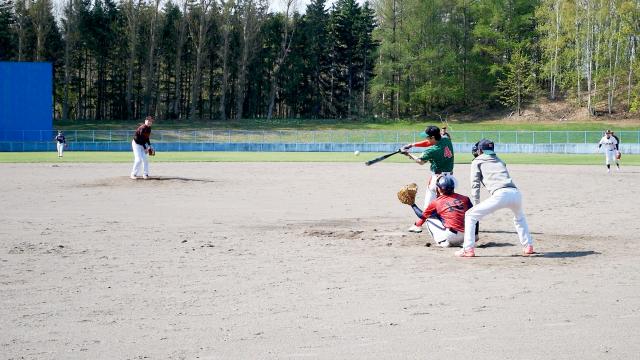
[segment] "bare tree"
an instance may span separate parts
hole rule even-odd
[[[154,83],[155,72],[154,67],[155,63],[154,54],[156,46],[156,34],[158,19],[158,11],[160,0],[154,0],[154,4],[153,13],[150,25],[150,31],[148,44],[149,48],[146,70],[146,74],[144,96],[144,114],[151,114],[151,102]]]
[[[127,110],[127,116],[129,117],[133,116],[133,103],[132,99],[133,89],[133,74],[138,43],[139,14],[140,10],[141,0],[130,0],[126,0],[124,6],[124,10],[127,21],[127,31],[129,54],[127,67],[128,71],[127,73],[126,96],[125,95]]]
[[[555,36],[554,49],[553,62],[551,74],[550,89],[550,98],[555,101],[556,95],[556,87],[557,79],[559,74],[558,69],[558,58],[559,48],[560,30],[562,17],[561,16],[561,9],[562,7],[561,0],[555,0],[553,7],[555,14]]]
[[[297,0],[285,0],[284,24],[280,46],[280,47],[272,68],[270,82],[269,104],[267,118],[272,119],[273,109],[278,88],[278,76],[289,52],[293,37],[293,34],[295,30],[295,24],[291,18],[293,10],[295,11]],[[291,30],[289,27],[291,23]]]
[[[262,23],[267,7],[265,3],[256,3],[256,0],[242,0],[238,6],[238,12],[241,22],[240,42],[241,40],[240,57],[238,64],[238,72],[236,86],[236,118],[241,119],[243,115],[243,107],[246,94],[246,80],[249,63],[255,52],[255,41]]]
[[[228,1],[221,0],[222,14],[222,23],[221,27],[222,37],[222,47],[220,56],[222,60],[222,78],[220,95],[219,114],[222,121],[226,121],[226,96],[228,89],[228,84],[230,72],[229,65],[229,56],[230,36],[232,29],[233,10],[235,6],[235,0],[226,0]]]
[[[182,90],[183,86],[182,81],[182,62],[183,50],[186,39],[187,13],[187,0],[179,0],[180,2],[182,15],[178,24],[178,34],[176,47],[175,80],[176,87],[175,98],[172,108],[173,113],[177,114],[178,118],[182,119],[183,112],[182,105]]]
[[[213,0],[200,0],[197,11],[191,10],[191,16],[189,18],[189,26],[192,39],[194,43],[195,53],[195,71],[191,87],[191,93],[190,97],[191,101],[189,112],[190,118],[196,118],[196,110],[200,97],[200,85],[202,81],[202,68],[205,54],[205,50],[208,40],[207,33],[211,25],[212,15],[210,10]]]
[[[15,5],[15,16],[16,14],[15,28],[14,28],[17,35],[18,41],[18,61],[22,61],[25,60],[25,52],[27,33],[27,28],[29,20],[29,3],[25,0],[16,0]]]
[[[40,61],[44,60],[44,55],[45,41],[46,37],[50,31],[52,23],[50,19],[52,8],[51,0],[36,0],[30,6],[29,10],[34,27],[36,38],[35,60]]]
[[[63,26],[65,46],[64,55],[64,74],[62,120],[69,120],[69,89],[71,82],[71,52],[77,43],[78,37],[77,17],[76,12],[78,0],[65,0],[63,11],[63,16],[61,21]]]

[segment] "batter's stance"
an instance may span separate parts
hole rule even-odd
[[[453,145],[447,133],[443,136],[440,130],[437,126],[428,126],[425,131],[419,135],[427,140],[416,144],[408,144],[402,147],[402,153],[421,165],[431,161],[430,171],[431,169],[431,174],[425,195],[425,199],[424,208],[426,209],[431,202],[436,199],[437,195],[436,188],[436,181],[439,176],[443,175],[451,177],[456,185],[458,183],[453,175],[454,159]],[[428,146],[419,158],[408,152],[409,149],[414,146]],[[423,221],[420,220],[409,228],[409,232],[421,232]]]
[[[615,161],[618,172],[620,169],[619,162],[617,158],[618,146],[619,142],[615,136],[612,136],[613,132],[610,130],[606,130],[605,134],[601,139],[598,144],[598,150],[604,145],[605,158],[605,162],[607,169],[607,173],[610,173],[610,167],[611,163]]]
[[[504,162],[494,153],[494,144],[491,140],[483,139],[477,143],[472,152],[475,157],[470,166],[470,173],[472,194],[471,199],[474,206],[465,213],[465,228],[463,248],[454,254],[460,257],[475,257],[475,238],[477,222],[486,216],[500,209],[509,208],[514,214],[514,223],[520,241],[523,246],[523,255],[529,255],[534,253],[533,242],[522,206],[522,196],[511,178]],[[480,188],[483,184],[492,196],[480,203]]]

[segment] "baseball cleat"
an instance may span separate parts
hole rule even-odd
[[[134,175],[130,175],[130,179],[135,180],[137,180],[137,177]]]
[[[410,232],[417,233],[421,233],[422,231],[422,227],[420,227],[414,224],[407,230]]]
[[[526,255],[524,256],[535,254],[535,253],[534,249],[532,245],[528,245],[524,247],[523,251],[523,255]]]
[[[460,257],[475,257],[475,252],[473,248],[467,249],[462,248],[462,249],[459,250],[455,252],[455,256]]]
[[[149,180],[149,176],[147,175],[143,175],[143,179],[147,180],[148,178]]]

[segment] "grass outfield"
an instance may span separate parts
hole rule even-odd
[[[353,153],[319,152],[169,152],[159,152],[150,162],[363,162],[381,155],[383,153],[362,153],[357,157]],[[56,152],[0,152],[0,163],[109,163],[132,162],[133,156],[131,152],[78,152],[68,151],[63,158],[58,158]],[[605,162],[602,154],[503,154],[499,156],[510,164],[537,164],[560,165],[601,165]],[[640,155],[623,155],[621,163],[624,166],[632,165],[636,166],[640,165]],[[456,154],[456,163],[469,163],[473,157],[469,154]],[[409,163],[409,159],[403,156],[396,155],[383,162]]]

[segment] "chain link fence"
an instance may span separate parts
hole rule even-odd
[[[281,144],[373,144],[392,143],[401,144],[420,141],[419,132],[409,131],[367,130],[360,131],[354,130],[272,130],[256,131],[234,130],[153,130],[151,142],[170,143],[230,143]],[[596,144],[604,134],[599,131],[451,131],[452,141],[462,143],[474,143],[483,138],[488,138],[499,144]],[[66,130],[64,134],[68,142],[130,142],[135,131],[123,130]],[[18,141],[43,142],[54,141],[57,131],[6,131],[0,133],[0,141]],[[633,131],[621,131],[615,132],[622,144],[640,144],[640,130]]]

